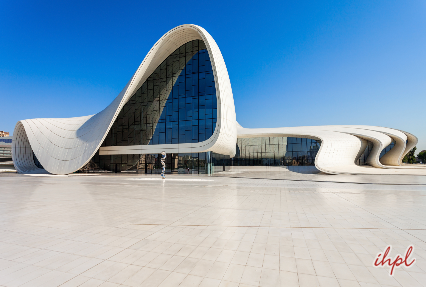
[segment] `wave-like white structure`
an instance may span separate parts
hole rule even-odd
[[[321,141],[321,145],[315,159],[315,165],[318,170],[325,173],[332,174],[348,173],[353,174],[403,174],[426,175],[426,167],[411,165],[402,165],[402,158],[417,144],[418,139],[411,134],[401,131],[389,128],[370,126],[314,126],[294,127],[272,128],[248,129],[238,125],[238,138],[265,137],[288,137],[309,138]],[[373,147],[367,159],[368,166],[360,166],[356,164],[357,161],[366,148],[368,142],[373,143]],[[395,143],[394,147],[381,158],[380,154],[393,140]]]
[[[12,153],[14,164],[19,173],[37,173],[68,174],[78,170],[90,161],[97,151],[102,155],[129,154],[151,154],[165,151],[169,153],[196,153],[209,151],[230,156],[235,156],[237,137],[267,137],[280,136],[313,138],[321,141],[320,149],[315,159],[315,165],[319,171],[332,174],[343,173],[355,173],[406,174],[423,172],[422,168],[412,168],[402,164],[402,159],[417,143],[417,138],[412,134],[394,129],[370,126],[333,126],[249,129],[241,127],[236,121],[235,109],[231,85],[224,59],[215,41],[207,31],[196,25],[181,25],[169,31],[155,43],[137,70],[122,91],[110,105],[96,115],[64,119],[38,119],[22,120],[17,123],[13,134]],[[171,53],[183,45],[194,40],[204,41],[211,62],[217,96],[217,122],[213,135],[203,142],[194,143],[121,146],[100,147],[122,108],[155,70]],[[373,143],[373,148],[367,160],[368,164],[376,169],[356,165],[355,163],[367,146],[367,142]],[[392,142],[395,146],[380,159],[380,152]],[[36,157],[40,164],[36,164]]]
[[[24,173],[45,172],[37,167],[33,159],[33,153],[47,172],[55,174],[68,174],[76,171],[89,162],[99,148],[120,111],[130,98],[153,72],[171,53],[184,44],[193,40],[201,40],[205,43],[211,62],[214,76],[217,100],[217,121],[216,128],[212,136],[205,141],[197,143],[187,143],[175,145],[157,145],[145,146],[144,153],[178,152],[199,152],[210,151],[233,156],[236,148],[235,144],[237,136],[236,127],[236,117],[231,85],[223,57],[215,41],[207,31],[196,25],[181,25],[169,31],[155,43],[133,76],[115,100],[105,109],[96,115],[76,118],[62,119],[36,119],[19,121],[15,128],[12,149],[14,163],[18,172]]]

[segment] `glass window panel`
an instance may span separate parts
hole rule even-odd
[[[144,145],[190,143],[201,142],[212,136],[217,122],[217,103],[214,79],[211,63],[204,42],[196,39],[181,46],[163,61],[147,79],[124,106],[110,130],[102,146]],[[137,162],[142,165],[148,165],[149,158],[153,160],[149,165],[156,166],[159,157],[155,154],[151,157],[135,155],[117,156],[103,156],[95,155],[96,163],[108,170],[124,170],[133,166]],[[198,154],[188,155],[192,166],[199,166]],[[180,156],[176,155],[176,166]]]

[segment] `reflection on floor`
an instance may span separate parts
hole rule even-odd
[[[350,174],[345,174],[331,175],[322,173],[312,174],[306,174],[289,171],[285,169],[269,171],[261,170],[253,170],[247,169],[245,170],[232,171],[216,173],[215,176],[226,177],[243,178],[262,179],[308,181],[331,182],[339,182],[373,184],[371,183],[381,184],[404,185],[426,185],[426,176],[414,175],[382,175],[360,174],[356,175]]]
[[[420,177],[349,176],[304,175],[289,173],[279,180],[257,179],[226,176],[167,176],[166,180],[149,180],[160,176],[131,175],[63,176],[28,176],[16,174],[0,174],[0,286],[247,286],[424,286],[426,275],[426,184]],[[383,251],[388,244],[393,246],[391,258],[403,253],[409,245],[414,245],[413,257],[418,261],[410,268],[396,268],[394,276],[388,276],[389,268],[374,268],[373,263],[377,254]],[[362,183],[377,182],[370,184],[355,184],[342,181]]]

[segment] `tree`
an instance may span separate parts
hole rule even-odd
[[[424,165],[426,162],[426,150],[424,150],[420,152],[417,157],[421,160]]]
[[[402,161],[404,162],[402,163],[407,163],[411,164],[416,163],[416,159],[415,155],[414,155],[417,148],[415,146],[413,149],[408,152],[405,156]]]

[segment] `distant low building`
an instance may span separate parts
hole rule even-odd
[[[12,136],[4,136],[0,137],[0,161],[7,161],[12,160]]]
[[[0,137],[9,137],[9,132],[0,131]]]
[[[14,165],[12,159],[12,136],[1,136],[0,139],[0,172],[9,171],[15,171]],[[10,133],[5,133],[8,134]]]

